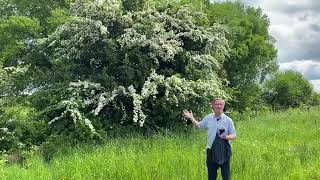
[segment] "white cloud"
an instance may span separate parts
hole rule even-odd
[[[270,30],[269,28],[270,35],[276,39],[275,45],[278,50],[278,61],[281,69],[292,69],[301,72],[315,87],[315,88],[319,93],[320,85],[320,41],[320,0],[291,0],[287,1],[271,0],[243,0],[244,4],[256,7],[260,7],[270,20]]]
[[[281,71],[282,70],[287,70],[292,69],[302,73],[306,78],[306,79],[313,80],[320,79],[320,62],[318,62],[310,60],[295,60],[295,61],[283,63],[279,63]]]
[[[320,93],[320,50],[317,49],[320,47],[320,1],[316,0],[292,0],[288,1],[270,0],[244,0],[245,3],[261,8],[270,19],[270,33],[276,40],[276,46],[278,50],[278,60],[281,70],[287,70],[292,69],[302,73],[314,86],[316,91]]]
[[[279,62],[285,62],[292,61],[298,59],[313,59],[320,62],[320,52],[315,47],[320,47],[320,41],[317,40],[320,39],[320,14],[313,14],[306,10],[307,11],[302,11],[293,15],[292,14],[280,13],[280,12],[268,14],[270,18],[271,22],[270,30],[270,34],[275,37],[276,41],[276,46],[279,52],[278,57]]]

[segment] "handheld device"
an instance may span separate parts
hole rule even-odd
[[[219,134],[221,134],[225,132],[225,129],[219,129]]]

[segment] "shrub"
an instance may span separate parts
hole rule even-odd
[[[0,123],[1,145],[1,150],[7,150],[5,151],[14,150],[26,150],[34,145],[38,145],[42,143],[46,138],[47,126],[45,122],[40,120],[36,120],[38,114],[35,109],[25,105],[19,105],[19,104],[15,106],[7,107],[1,119]]]
[[[150,132],[177,127],[185,127],[181,120],[181,113],[184,108],[192,108],[196,113],[201,114],[208,111],[210,99],[217,96],[229,98],[223,89],[222,81],[219,76],[228,48],[225,36],[226,31],[224,27],[218,24],[210,26],[205,14],[191,11],[188,7],[174,8],[170,6],[159,7],[147,6],[140,11],[124,12],[119,1],[106,1],[102,3],[85,1],[76,1],[71,8],[73,17],[45,39],[40,40],[33,52],[32,57],[43,57],[45,67],[35,63],[30,69],[41,70],[51,75],[45,80],[49,87],[58,84],[69,84],[66,92],[58,105],[52,104],[47,105],[52,108],[47,114],[57,114],[49,120],[49,124],[53,133],[70,135],[81,140],[107,135],[109,128],[126,128],[136,126],[142,128],[137,132]],[[40,81],[45,77],[35,74],[34,78]]]

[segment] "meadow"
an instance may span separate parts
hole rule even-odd
[[[112,140],[101,146],[72,147],[69,151],[57,154],[52,161],[46,163],[40,155],[35,154],[27,160],[24,166],[0,164],[0,179],[103,179],[128,180],[132,179],[161,180],[179,179],[194,180],[207,178],[205,159],[206,131],[194,130],[189,134],[169,135],[157,135],[151,138],[138,137]],[[232,142],[233,152],[232,163],[232,179],[236,180],[261,179],[275,180],[284,179],[303,180],[307,179],[314,180],[320,179],[320,111],[318,107],[309,111],[297,110],[291,110],[284,112],[266,114],[246,120],[239,120],[235,122],[238,138]]]

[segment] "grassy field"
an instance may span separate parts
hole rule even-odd
[[[187,135],[179,135],[157,136],[150,139],[137,138],[113,140],[105,145],[99,147],[75,148],[70,152],[66,154],[60,154],[53,159],[50,163],[44,163],[41,157],[36,155],[28,160],[25,167],[21,167],[17,165],[11,165],[7,166],[1,165],[0,172],[1,179],[114,179],[118,180],[143,179],[157,179],[161,180],[180,179],[200,179],[202,180],[207,178],[205,159],[206,132],[197,130]],[[232,179],[237,180],[267,179],[310,180],[320,179],[320,112],[318,108],[310,111],[303,111],[293,110],[276,114],[267,115],[244,121],[237,121],[236,124],[238,139],[232,142],[233,150],[232,165]]]

